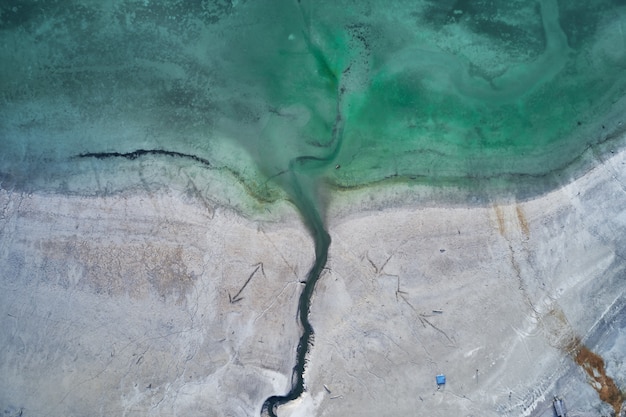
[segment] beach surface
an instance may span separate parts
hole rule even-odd
[[[346,196],[337,195],[329,204],[326,224],[332,239],[327,266],[317,284],[311,303],[311,322],[316,332],[304,375],[307,392],[298,400],[277,408],[280,416],[408,415],[521,416],[552,416],[552,398],[557,394],[577,416],[606,415],[621,409],[622,393],[607,398],[606,392],[626,388],[624,286],[626,235],[626,151],[598,158],[597,166],[573,182],[531,200],[448,206],[428,204],[375,210],[347,209]],[[314,257],[313,242],[294,209],[283,203],[279,220],[257,220],[189,194],[165,190],[84,197],[0,190],[0,267],[2,274],[0,297],[0,399],[5,415],[44,416],[113,415],[136,416],[259,416],[264,399],[289,391],[300,329],[296,319],[297,300]],[[578,355],[584,348],[601,359],[587,362]],[[435,376],[446,375],[446,385],[437,386]]]

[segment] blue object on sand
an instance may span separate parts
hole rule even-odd
[[[560,417],[566,417],[565,405],[562,399],[555,396],[554,399],[553,405],[557,416]]]
[[[446,379],[445,375],[441,374],[439,375],[437,375],[436,378],[437,385],[444,385],[446,383]]]

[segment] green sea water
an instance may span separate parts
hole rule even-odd
[[[453,190],[513,192],[518,189],[540,192],[559,182],[553,176],[585,163],[605,145],[619,146],[626,85],[626,2],[614,0],[467,1],[459,0],[390,1],[147,1],[6,1],[0,5],[0,178],[4,187],[77,192],[108,192],[134,186],[153,187],[170,182],[192,184],[202,192],[220,193],[236,183],[242,197],[264,202],[293,197],[292,171],[303,188],[352,189],[384,184],[411,183]],[[211,163],[203,166],[191,158],[147,154],[134,160],[79,158],[81,154],[128,153],[138,150],[157,150],[194,156]],[[218,172],[221,189],[202,186],[202,170]]]

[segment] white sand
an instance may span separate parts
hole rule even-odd
[[[280,225],[248,221],[226,210],[191,204],[179,195],[129,196],[90,198],[11,194],[3,190],[0,196],[2,211],[0,248],[1,290],[0,313],[2,354],[0,360],[0,404],[9,409],[24,409],[24,415],[45,416],[96,415],[248,415],[259,412],[262,399],[287,389],[299,332],[295,319],[300,277],[312,263],[313,247],[304,229],[296,222]],[[234,304],[229,303],[261,261],[262,265]]]
[[[136,416],[257,416],[264,398],[288,390],[299,332],[295,319],[300,283],[312,262],[313,244],[295,214],[282,224],[250,221],[222,208],[202,205],[180,194],[123,195],[100,198],[27,195],[0,190],[0,252],[0,348],[0,405],[10,412],[32,416],[113,415]],[[308,391],[301,400],[280,409],[281,416],[414,415],[447,416],[550,416],[550,398],[562,394],[579,414],[610,411],[562,349],[572,337],[590,335],[624,303],[622,279],[626,244],[626,153],[618,154],[566,187],[527,202],[486,207],[392,209],[328,219],[332,242],[328,272],[319,280],[312,305],[312,322],[317,334],[305,377]],[[624,389],[626,371],[617,339],[612,343],[594,343],[606,353],[607,373]],[[235,303],[229,303],[261,261],[262,265]],[[434,375],[445,372],[449,382],[438,391]]]

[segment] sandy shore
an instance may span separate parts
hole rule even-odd
[[[616,154],[571,184],[530,201],[467,207],[417,207],[353,213],[327,219],[332,240],[328,269],[318,283],[311,308],[316,339],[306,374],[307,393],[301,400],[280,409],[281,415],[304,416],[386,415],[551,416],[551,397],[563,395],[570,410],[582,415],[608,414],[613,408],[602,402],[584,370],[575,364],[567,348],[578,338],[604,358],[606,374],[623,390],[626,386],[626,338],[620,335],[626,240],[626,152]],[[0,267],[2,271],[0,309],[0,403],[8,415],[51,416],[93,415],[156,416],[245,416],[258,414],[264,398],[288,390],[299,331],[295,318],[300,284],[313,260],[313,245],[295,213],[280,223],[259,222],[242,217],[223,207],[203,204],[181,192],[87,198],[18,193],[0,189]],[[437,389],[435,375],[445,373],[447,384]]]
[[[381,415],[552,416],[551,401],[554,395],[564,396],[571,411],[583,415],[608,415],[612,408],[601,402],[593,385],[601,389],[604,382],[592,380],[571,358],[572,341],[582,339],[604,359],[608,376],[623,390],[626,385],[626,370],[623,364],[626,341],[619,333],[624,297],[626,214],[626,153],[612,157],[571,184],[531,201],[479,207],[393,209],[351,216],[330,223],[332,239],[330,272],[320,280],[312,311],[317,334],[308,374],[309,395],[292,415]],[[438,389],[434,377],[441,372],[447,376],[446,386]]]
[[[287,389],[299,331],[295,319],[299,280],[311,264],[313,249],[307,233],[297,221],[276,224],[251,222],[223,208],[204,206],[181,195],[121,196],[102,198],[87,198],[20,194],[1,191],[0,198],[2,210],[0,247],[1,283],[1,316],[0,403],[8,412],[36,416],[107,415],[257,415],[264,398]]]

